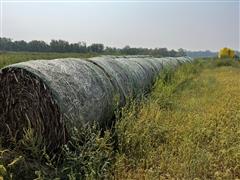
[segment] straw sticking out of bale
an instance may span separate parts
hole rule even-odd
[[[55,142],[62,144],[66,142],[66,132],[60,111],[58,106],[55,102],[49,90],[43,82],[32,74],[23,69],[15,68],[11,68],[9,69],[3,70],[0,81],[0,85],[1,89],[0,94],[0,130],[1,128],[0,135],[4,137],[4,144],[11,144],[11,142],[17,141],[23,137],[23,133],[30,128],[34,130],[34,134],[38,137],[43,136],[43,140],[47,141],[49,148],[56,148],[58,144],[55,144]]]

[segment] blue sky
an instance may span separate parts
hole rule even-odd
[[[226,46],[239,50],[239,1],[221,2],[130,2],[86,2],[82,3],[66,2],[37,3],[21,2],[7,2],[7,0],[3,2],[2,20],[2,33],[4,37],[9,37],[15,40],[19,40],[23,39],[29,41],[34,39],[41,40],[48,42],[52,39],[63,39],[72,42],[85,41],[89,44],[94,42],[103,43],[108,46],[122,47],[126,45],[137,47],[147,47],[151,48],[158,47],[166,47],[170,49],[175,49],[182,48],[190,50],[211,50],[215,51],[222,47]]]

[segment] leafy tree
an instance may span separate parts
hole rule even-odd
[[[91,45],[88,47],[88,48],[90,52],[94,52],[99,53],[103,52],[104,48],[104,45],[103,44],[99,44],[95,43]]]
[[[174,57],[181,56],[186,56],[186,51],[183,49],[178,49],[178,51],[173,50],[169,50],[166,48],[157,48],[153,49],[149,48],[133,48],[128,45],[123,48],[108,47],[104,48],[104,44],[94,43],[89,46],[87,46],[85,42],[71,43],[68,42],[63,40],[51,40],[50,45],[49,45],[43,41],[39,41],[35,40],[31,41],[28,43],[22,40],[20,41],[16,41],[12,42],[11,38],[6,38],[2,37],[1,39],[0,37],[0,51],[21,51],[44,52],[69,52],[86,53],[91,52],[108,54],[123,55],[150,55],[156,57],[165,57],[170,56]]]
[[[186,56],[186,51],[184,49],[180,48],[179,50],[178,48],[177,56]]]
[[[30,41],[27,46],[29,51],[36,52],[44,52],[49,51],[49,45],[47,44],[43,41],[33,40],[34,41]]]
[[[70,46],[68,42],[63,40],[51,40],[50,45],[50,50],[54,52],[68,52],[70,50]]]
[[[177,57],[177,51],[174,50],[170,50],[169,52],[169,56],[172,57]]]
[[[79,52],[84,53],[88,52],[88,48],[87,47],[86,42],[82,41],[83,42],[78,42],[79,46]]]
[[[73,43],[69,45],[70,47],[69,48],[71,52],[80,52],[80,47],[78,43]]]
[[[114,47],[113,48],[111,47],[106,47],[105,49],[105,53],[108,54],[120,54],[121,52],[119,51],[121,50]]]
[[[20,41],[14,41],[13,44],[13,50],[18,51],[26,51],[28,48],[28,43],[22,40]]]
[[[5,51],[11,51],[12,49],[13,44],[11,39],[9,38],[3,38],[5,37],[1,38],[0,36],[0,50]]]
[[[167,48],[158,48],[160,49],[155,49],[157,50],[157,54],[158,54],[163,57],[165,57],[169,56],[169,50],[168,52]]]

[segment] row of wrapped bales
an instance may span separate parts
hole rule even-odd
[[[105,127],[111,123],[114,112],[116,109],[123,106],[129,98],[134,98],[149,91],[155,79],[164,67],[175,67],[181,63],[192,60],[184,57],[178,58],[157,58],[138,56],[121,57],[107,56],[103,56],[85,60],[69,58],[67,59],[45,60],[40,60],[30,61],[11,65],[2,69],[0,73],[0,135],[4,137],[5,144],[20,139],[28,127],[33,128],[36,134],[43,136],[43,139],[50,149],[55,149],[60,145],[66,143],[74,128],[79,128],[95,122],[101,127]]]

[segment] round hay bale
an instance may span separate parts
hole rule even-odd
[[[42,60],[30,61],[11,65],[1,69],[0,76],[0,136],[3,137],[3,143],[7,145],[13,142],[20,140],[29,129],[32,129],[36,136],[42,143],[46,144],[48,149],[55,150],[61,145],[66,143],[73,132],[75,128],[79,129],[87,125],[95,123],[101,128],[108,127],[112,122],[115,110],[126,103],[126,99],[140,96],[144,93],[148,92],[155,79],[163,68],[176,66],[181,62],[189,61],[189,58],[157,58],[137,56],[133,57],[130,56],[126,57],[102,56],[104,57],[93,58],[85,60],[71,58],[51,60]]]
[[[57,145],[65,143],[73,128],[77,128],[95,122],[97,122],[101,128],[109,124],[118,100],[112,84],[108,77],[101,69],[90,62],[76,59],[60,59],[48,61],[44,60],[31,61],[12,65],[2,69],[0,76],[0,85],[1,89],[0,98],[1,99],[0,106],[1,111],[0,122],[1,136],[4,136],[6,143],[17,140],[22,138],[24,129],[31,128],[35,130],[35,133],[40,134],[50,147],[57,147]]]

